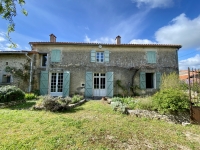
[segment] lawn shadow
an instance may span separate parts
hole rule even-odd
[[[22,103],[9,106],[4,106],[3,108],[7,109],[18,110],[22,110],[27,109],[25,110],[30,109],[36,104],[36,101],[32,101],[34,100],[30,101],[27,101]]]

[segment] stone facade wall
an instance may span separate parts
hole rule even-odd
[[[5,68],[8,66],[10,67],[14,67],[18,69],[22,68],[22,64],[25,64],[27,61],[27,56],[26,58],[25,54],[0,54],[0,84],[3,85],[14,85],[21,88],[22,90],[27,91],[28,87],[28,84],[23,82],[22,79],[18,78],[7,72],[5,72]],[[7,75],[10,74],[11,76],[11,83],[5,83],[5,77],[4,79],[3,75]]]
[[[41,53],[45,53],[49,54],[49,61],[50,59],[50,51],[54,49],[61,50],[61,63],[50,63],[47,69],[51,68],[52,69],[60,69],[70,71],[70,95],[79,92],[85,92],[81,85],[85,83],[85,75],[86,71],[95,72],[97,73],[114,72],[114,95],[122,92],[115,84],[116,80],[121,80],[122,85],[126,87],[133,82],[133,76],[137,70],[134,68],[140,68],[136,75],[134,79],[134,85],[139,85],[139,72],[142,71],[152,73],[156,72],[167,73],[174,71],[178,73],[178,65],[176,48],[169,47],[129,47],[119,46],[105,45],[101,48],[98,47],[98,45],[34,45],[32,50],[39,52],[40,54],[36,54],[34,66],[35,70],[34,77],[36,81],[35,89],[39,89],[39,85],[40,71],[46,69],[45,67],[41,67],[41,57]],[[91,50],[99,51],[103,51],[107,50],[110,52],[109,57],[109,63],[105,63],[90,62]],[[157,57],[157,63],[153,64],[147,64],[146,53],[150,50],[156,51]],[[157,91],[153,89],[138,91],[145,94],[155,92],[153,91]]]

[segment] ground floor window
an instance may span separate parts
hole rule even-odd
[[[140,88],[143,89],[151,89],[155,88],[153,89],[158,89],[160,85],[160,83],[161,73],[159,72],[152,73],[140,72]]]
[[[9,75],[3,75],[2,82],[3,83],[11,83],[11,76]]]

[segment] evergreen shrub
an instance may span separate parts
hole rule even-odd
[[[24,100],[25,96],[25,93],[19,88],[15,86],[11,86],[10,85],[6,86],[0,87],[0,101],[1,103],[5,103],[13,101],[17,101]]]
[[[160,91],[153,95],[153,105],[154,109],[159,111],[159,112],[163,114],[168,113],[174,113],[187,110],[188,108],[189,110],[189,99],[187,94],[186,94],[182,91],[178,89],[169,88]]]

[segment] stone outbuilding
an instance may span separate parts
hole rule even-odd
[[[32,89],[39,89],[41,95],[49,94],[53,96],[66,96],[76,94],[82,94],[86,97],[112,97],[115,95],[121,95],[144,94],[150,94],[156,92],[159,88],[161,76],[163,73],[178,72],[178,51],[181,47],[181,45],[150,44],[122,44],[120,35],[116,37],[116,44],[88,43],[64,42],[56,42],[56,35],[50,34],[50,42],[30,42],[31,48],[34,53],[32,56],[33,62],[33,76],[35,83]]]
[[[9,85],[14,85],[18,87],[27,92],[29,91],[29,82],[31,86],[30,79],[30,58],[32,52],[30,51],[0,51],[0,86]],[[26,69],[23,67],[27,66],[27,68]]]

